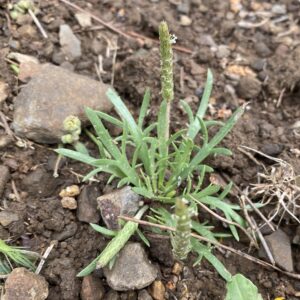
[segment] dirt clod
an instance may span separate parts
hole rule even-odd
[[[84,300],[100,300],[104,299],[105,290],[100,279],[92,275],[91,275],[84,277],[82,284],[81,291],[81,299]]]
[[[43,277],[30,272],[24,268],[17,268],[12,271],[8,277],[5,282],[5,294],[3,300],[43,300],[47,298],[48,294],[48,284]]]

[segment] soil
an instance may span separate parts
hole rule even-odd
[[[146,87],[151,87],[152,101],[148,122],[156,115],[160,98],[157,28],[160,21],[166,20],[171,30],[177,37],[177,45],[191,51],[175,51],[175,91],[176,99],[172,113],[172,129],[174,130],[185,123],[187,118],[179,104],[179,99],[186,99],[194,110],[203,91],[207,67],[211,68],[214,75],[214,88],[208,118],[223,120],[238,106],[250,100],[247,110],[239,123],[222,144],[233,151],[233,157],[212,159],[211,163],[218,173],[227,174],[242,190],[257,181],[257,173],[262,170],[260,166],[237,148],[242,145],[266,152],[290,163],[298,175],[300,171],[299,152],[299,133],[292,127],[300,118],[299,31],[300,4],[297,0],[265,1],[251,1],[193,0],[189,1],[161,0],[106,1],[94,0],[72,2],[125,32],[135,32],[150,39],[123,37],[94,22],[90,29],[82,29],[74,17],[76,10],[57,0],[39,1],[40,13],[38,17],[50,38],[44,40],[38,31],[34,34],[15,21],[7,22],[7,1],[0,1],[0,80],[9,84],[9,97],[3,104],[1,110],[11,123],[13,111],[13,100],[20,88],[20,84],[4,58],[10,50],[35,56],[42,62],[49,62],[73,69],[77,73],[98,79],[95,67],[100,53],[103,59],[102,81],[110,84],[112,77],[113,57],[107,55],[107,45],[117,42],[118,49],[114,73],[114,85],[136,117]],[[76,212],[62,208],[58,194],[61,189],[71,184],[86,185],[80,182],[80,175],[86,174],[86,167],[71,160],[64,160],[60,168],[60,175],[57,179],[52,176],[56,157],[52,148],[25,140],[21,147],[9,139],[8,144],[0,150],[1,163],[9,167],[11,176],[0,205],[18,213],[19,219],[7,228],[1,227],[1,235],[10,236],[14,242],[42,253],[53,240],[57,241],[42,272],[51,287],[48,299],[80,300],[81,280],[74,276],[103,249],[107,241],[86,224],[78,221]],[[168,288],[169,299],[224,299],[225,283],[206,261],[194,268],[188,263],[174,289],[171,284],[173,277],[168,245],[153,241],[149,258],[160,267],[160,278]],[[280,296],[295,300],[300,287],[299,282],[271,269],[267,269],[232,254],[214,251],[232,273],[241,272],[255,283],[265,299],[273,299]],[[59,55],[58,30],[62,23],[70,25],[82,44],[82,57],[72,62],[65,62]],[[293,239],[298,224],[283,222],[281,228]],[[300,272],[300,247],[293,244],[293,255],[295,270]],[[225,243],[248,252],[248,242],[239,244],[230,239]],[[180,25],[180,16],[184,12],[193,21],[189,26]],[[137,292],[119,293],[120,299],[137,299]],[[105,178],[101,174],[98,185],[103,193],[107,190]],[[190,4],[188,11],[183,11],[176,5],[181,2]],[[273,161],[254,155],[258,161],[271,165]],[[19,192],[20,202],[15,198],[14,184]],[[5,129],[0,126],[0,136],[6,136]],[[278,14],[278,5],[285,7],[284,11]],[[106,291],[110,290],[100,272]],[[258,256],[257,250],[250,250],[251,255]],[[233,3],[241,3],[237,8]],[[35,24],[29,23],[35,30]],[[254,23],[259,26],[248,26]]]

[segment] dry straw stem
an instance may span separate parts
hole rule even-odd
[[[292,165],[283,160],[267,155],[260,151],[244,146],[241,147],[259,154],[277,163],[268,170],[266,169],[265,173],[258,173],[258,178],[259,182],[256,184],[252,184],[251,192],[255,197],[260,196],[262,197],[261,203],[265,205],[275,204],[275,208],[270,213],[268,217],[269,222],[279,215],[280,218],[278,223],[278,227],[282,220],[282,219],[287,217],[286,214],[293,219],[300,223],[300,221],[295,214],[299,214],[300,205],[296,204],[300,197],[300,188],[297,182],[297,176],[296,176]]]

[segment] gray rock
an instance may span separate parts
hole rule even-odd
[[[8,277],[5,282],[5,294],[2,300],[43,300],[47,298],[48,294],[48,284],[45,279],[41,276],[30,272],[24,268],[15,268]]]
[[[153,300],[153,299],[149,293],[148,294],[147,290],[144,289],[144,290],[139,291],[138,296],[138,300]]]
[[[261,91],[261,83],[255,78],[251,76],[245,76],[240,79],[237,89],[237,91],[240,97],[244,99],[252,99],[257,97]]]
[[[269,56],[273,53],[272,52],[267,45],[263,42],[259,42],[255,43],[255,48],[256,52],[260,57],[264,57],[264,58]]]
[[[8,169],[8,167],[4,165],[0,165],[0,197],[1,197],[4,191],[6,185],[10,177],[9,167]]]
[[[53,177],[51,173],[47,172],[43,167],[39,167],[26,176],[22,181],[22,188],[27,189],[28,189],[30,195],[38,196],[43,197],[47,197],[53,194],[53,192],[57,187],[60,183],[60,179],[56,178]]]
[[[137,211],[139,207],[140,196],[133,192],[129,186],[124,188],[120,189],[108,194],[106,194],[97,198],[98,206],[100,210],[102,218],[106,225],[110,229],[118,229],[120,228],[118,220],[118,216],[123,215],[134,216]]]
[[[101,279],[96,277],[92,275],[90,275],[83,278],[81,290],[81,299],[84,300],[99,300],[104,299],[105,290],[102,284],[102,283]]]
[[[64,25],[60,25],[59,34],[59,41],[63,52],[68,59],[68,60],[72,61],[81,56],[81,43],[79,39],[75,36],[72,30],[69,25],[63,24]]]
[[[221,58],[225,58],[229,56],[231,52],[230,51],[229,47],[225,45],[219,45],[217,49],[216,56],[221,59]]]
[[[39,64],[39,61],[36,57],[19,53],[17,52],[10,52],[7,56],[7,58],[14,60],[21,64],[22,63],[32,63]]]
[[[12,212],[5,210],[4,210],[0,212],[0,224],[5,227],[9,225],[14,222],[17,222],[19,220],[19,216],[16,214]]]
[[[75,16],[76,19],[80,25],[80,26],[84,28],[89,27],[92,25],[91,17],[90,14],[86,13],[84,13],[78,12],[80,13],[76,13]]]
[[[181,2],[177,5],[177,11],[180,13],[185,14],[189,14],[190,10],[190,0],[185,0]]]
[[[262,152],[270,156],[277,156],[283,151],[284,147],[283,145],[279,144],[270,143],[268,144],[264,144],[261,149]]]
[[[60,142],[60,138],[64,134],[63,127],[63,122],[66,117],[72,115],[78,116],[85,125],[87,119],[84,113],[85,106],[106,112],[110,110],[112,106],[106,96],[106,92],[109,86],[96,81],[84,76],[78,75],[59,67],[47,64],[43,66],[41,69],[21,91],[15,100],[15,107],[13,127],[17,135],[28,138],[40,143],[55,143]]]
[[[97,198],[99,195],[100,191],[98,185],[91,185],[83,188],[82,192],[81,192],[77,202],[78,207],[77,210],[77,216],[78,220],[82,222],[93,223],[98,223],[100,219],[100,215],[97,208]]]
[[[285,270],[289,272],[293,272],[294,271],[292,255],[290,239],[289,238],[282,230],[278,229],[278,230],[274,232],[270,235],[265,237],[265,239],[268,245],[276,263],[279,266]]]
[[[151,264],[146,255],[145,251],[142,246],[138,243],[128,243],[120,252],[118,256],[112,269],[104,268],[104,273],[106,277],[108,285],[113,289],[119,291],[125,291],[137,289],[141,289],[151,284],[155,279],[157,275],[157,269]]]

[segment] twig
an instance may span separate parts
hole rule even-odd
[[[0,112],[0,117],[3,123],[6,133],[10,136],[14,138],[15,137],[14,134],[10,128],[7,121],[5,116],[1,110]]]
[[[58,171],[60,162],[61,162],[62,155],[60,154],[59,153],[55,162],[53,173],[53,177],[55,178],[59,177]]]
[[[251,155],[251,154],[240,147],[237,147],[238,150],[244,154],[256,164],[260,166],[263,166],[265,170],[265,168],[264,165],[262,163],[255,159],[253,155]]]
[[[284,274],[288,276],[296,279],[300,279],[300,274],[293,273],[285,271],[276,266],[273,266],[273,265],[269,263],[254,257],[239,250],[237,250],[233,248],[222,244],[216,241],[212,240],[209,239],[193,233],[192,232],[191,236],[201,241],[209,243],[238,255],[249,260],[265,267],[269,267]],[[128,221],[134,222],[142,225],[159,228],[163,230],[171,231],[173,232],[177,230],[173,227],[157,224],[142,220],[126,216],[119,216],[119,218]]]
[[[255,226],[255,230],[260,240],[263,247],[264,248],[267,255],[272,265],[275,265],[275,261],[268,245],[266,242],[266,241],[258,227],[254,219],[254,218],[251,217],[252,224]]]
[[[41,24],[31,9],[28,9],[28,11],[34,22],[37,27],[45,39],[49,38],[48,37],[48,36]]]
[[[275,231],[275,229],[273,225],[269,221],[261,212],[255,205],[247,195],[233,182],[234,187],[241,195],[242,198],[243,196],[246,201],[262,220],[270,227],[272,231]],[[222,177],[223,176],[230,182],[232,182],[228,176],[227,175],[227,174],[222,173]],[[237,195],[236,195],[237,197],[239,196]]]
[[[42,257],[40,262],[35,272],[35,274],[39,274],[46,260],[56,243],[54,242],[52,242],[48,248],[46,250],[43,256]]]
[[[114,84],[114,80],[115,70],[116,60],[118,48],[118,44],[116,41],[116,45],[115,50],[113,54],[112,63],[112,69],[111,82],[111,86],[115,85]]]
[[[16,187],[15,181],[13,180],[11,181],[12,185],[12,189],[16,198],[18,202],[21,202],[22,201],[19,193]]]
[[[108,28],[112,31],[124,37],[129,39],[134,38],[139,38],[145,40],[150,40],[156,43],[159,43],[159,41],[144,36],[132,31],[126,33],[110,24],[104,21],[100,18],[89,12],[83,9],[77,5],[67,0],[58,0],[73,8],[77,10],[85,13],[91,16],[91,18]],[[172,48],[175,50],[189,54],[193,54],[193,51],[187,48],[179,46],[174,45]]]
[[[60,1],[73,8],[77,10],[87,14],[90,15],[91,18],[100,23],[104,26],[108,28],[112,31],[127,38],[129,38],[131,37],[122,31],[116,28],[110,24],[104,21],[100,18],[89,12],[83,9],[77,5],[67,0],[60,0]]]
[[[277,108],[281,106],[282,101],[283,97],[284,94],[286,89],[284,87],[281,91],[278,99],[276,105]]]

